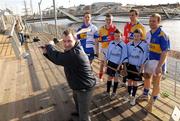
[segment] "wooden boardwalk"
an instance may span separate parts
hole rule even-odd
[[[65,76],[63,71],[63,67],[55,65],[49,61],[43,56],[41,50],[37,47],[46,43],[54,37],[46,34],[34,33],[30,36],[39,36],[41,41],[38,42],[28,43],[28,47],[26,51],[30,54],[26,59],[22,59],[16,60],[11,45],[7,43],[3,44],[5,42],[9,40],[4,38],[6,37],[0,36],[0,72],[1,76],[0,83],[1,86],[0,91],[0,121],[68,121],[72,120],[77,121],[76,117],[71,117],[69,114],[75,110],[74,104],[72,98],[72,92],[69,88],[66,82]],[[123,100],[122,96],[126,93],[126,89],[122,87],[118,89],[118,97],[114,100],[102,96],[102,92],[104,92],[105,88],[105,83],[101,83],[96,86],[90,112],[92,121],[117,121],[121,120],[128,121],[137,121],[141,120],[146,121],[154,121],[163,120],[168,121],[175,105],[179,105],[180,101],[175,98],[160,98],[160,101],[158,101],[152,114],[150,113],[146,114],[143,108],[145,102],[134,106],[130,106],[128,102]],[[96,73],[99,67],[98,61],[97,60],[93,62],[93,68]],[[138,94],[142,93],[139,88]]]

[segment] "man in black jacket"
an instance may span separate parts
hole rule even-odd
[[[57,65],[60,65],[64,67],[64,71],[67,79],[67,81],[70,87],[73,91],[73,96],[75,103],[77,111],[77,113],[79,116],[79,121],[90,121],[89,112],[90,102],[92,98],[93,88],[95,86],[96,82],[95,75],[94,77],[93,73],[89,60],[87,56],[83,50],[79,43],[75,38],[70,30],[67,30],[63,32],[63,45],[65,49],[64,52],[57,51],[51,44],[47,45],[43,48],[43,52],[44,54],[49,60]]]

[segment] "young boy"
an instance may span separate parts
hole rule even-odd
[[[136,29],[133,34],[134,34],[134,39],[133,41],[128,43],[127,45],[128,59],[127,69],[128,75],[127,74],[128,82],[128,91],[130,99],[130,105],[135,105],[136,103],[136,99],[137,85],[137,81],[142,81],[142,78],[140,74],[143,70],[144,68],[144,64],[146,61],[148,57],[148,44],[143,41],[142,40],[142,30],[140,29]]]
[[[126,45],[121,38],[122,35],[121,34],[119,30],[117,28],[114,33],[114,41],[112,41],[110,42],[106,56],[107,68],[107,73],[108,77],[107,84],[107,90],[105,94],[108,95],[110,95],[110,89],[112,84],[112,80],[114,77],[114,82],[113,91],[111,95],[111,99],[114,99],[116,96],[116,92],[118,85],[118,77],[116,76],[117,71],[119,71],[119,67],[124,63],[127,62],[127,47]]]

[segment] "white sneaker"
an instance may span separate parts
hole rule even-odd
[[[130,97],[129,93],[128,93],[124,95],[123,98],[125,101],[130,101],[131,95]]]
[[[110,93],[108,92],[103,92],[102,96],[105,97],[110,97]]]
[[[29,56],[29,53],[25,52],[23,52],[22,55],[23,58],[25,58]]]
[[[112,93],[111,95],[111,99],[114,100],[117,96],[117,94],[116,93]]]
[[[134,97],[132,96],[130,100],[130,105],[134,106],[136,103],[136,97]]]

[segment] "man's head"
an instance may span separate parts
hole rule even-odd
[[[139,16],[139,12],[135,9],[131,9],[129,12],[129,17],[131,21],[132,22],[136,22]]]
[[[75,46],[76,40],[75,36],[74,36],[72,31],[70,30],[65,30],[63,33],[63,38],[62,36],[63,41],[63,45],[66,51],[69,50]]]
[[[151,29],[157,29],[160,25],[161,20],[161,16],[159,14],[155,13],[151,15],[149,20],[149,24]]]
[[[134,41],[137,41],[142,39],[142,33],[143,33],[141,29],[136,29],[134,32]]]
[[[91,14],[89,12],[85,12],[84,14],[84,18],[83,19],[85,24],[87,24],[87,25],[91,23]]]
[[[122,34],[117,28],[114,33],[114,37],[115,41],[119,41],[122,35]]]
[[[112,14],[108,13],[107,15],[106,13],[106,17],[105,20],[106,26],[110,26],[112,23],[113,18]]]

